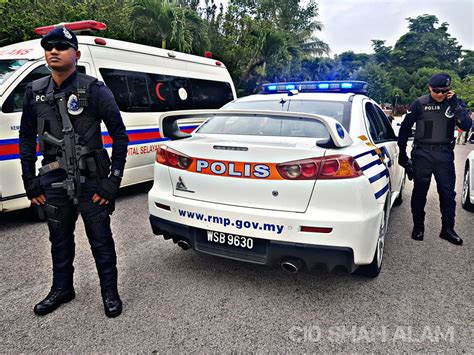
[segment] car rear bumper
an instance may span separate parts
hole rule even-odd
[[[353,272],[356,268],[354,262],[353,249],[346,247],[341,247],[285,242],[266,239],[259,239],[261,248],[257,253],[239,248],[224,246],[220,244],[210,243],[205,240],[206,230],[183,224],[177,223],[150,215],[150,222],[154,234],[159,235],[163,235],[164,239],[172,239],[175,244],[181,241],[186,242],[193,249],[197,251],[226,258],[259,264],[270,265],[279,265],[285,261],[291,261],[300,260],[310,270],[318,264],[325,264],[330,272],[337,266],[342,266],[349,272]]]

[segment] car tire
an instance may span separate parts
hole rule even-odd
[[[406,180],[406,174],[405,172],[403,179],[399,194],[397,197],[394,202],[394,206],[400,206],[403,202],[403,191],[405,186]]]
[[[388,224],[390,207],[390,195],[388,195],[386,201],[381,220],[379,228],[379,233],[376,247],[373,259],[371,263],[367,265],[362,265],[358,267],[355,273],[366,277],[374,278],[378,276],[380,272],[382,267],[383,257],[385,245],[385,238]]]
[[[473,211],[474,213],[474,204],[471,203],[469,197],[470,193],[470,189],[471,187],[469,182],[470,176],[470,172],[469,167],[467,167],[464,176],[463,184],[463,188],[461,198],[462,207],[467,210],[469,211]]]

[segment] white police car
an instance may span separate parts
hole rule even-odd
[[[461,198],[462,206],[466,210],[474,212],[474,155],[474,151],[471,151],[466,159],[464,172],[463,187]]]
[[[153,187],[149,193],[150,220],[154,233],[175,242],[184,249],[192,248],[201,252],[261,264],[279,264],[287,271],[296,272],[303,265],[310,268],[319,263],[326,264],[330,270],[341,264],[351,273],[357,269],[361,274],[376,277],[381,269],[388,220],[392,205],[401,203],[401,194],[404,183],[404,171],[397,163],[399,153],[395,135],[388,119],[378,105],[365,95],[367,84],[363,82],[303,82],[266,84],[262,93],[238,99],[217,111],[193,111],[162,114],[160,122],[162,134],[172,140],[161,145],[157,152]],[[204,123],[191,134],[180,133],[177,122],[183,119],[204,119]]]

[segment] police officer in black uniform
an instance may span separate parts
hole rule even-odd
[[[52,289],[44,300],[34,306],[34,312],[38,315],[45,315],[75,298],[73,283],[73,262],[75,253],[74,232],[77,216],[81,213],[98,272],[105,312],[108,317],[115,317],[121,314],[122,306],[117,287],[116,253],[110,225],[110,215],[113,211],[114,201],[120,185],[127,153],[128,137],[118,107],[110,90],[95,78],[77,72],[76,63],[80,56],[77,38],[73,33],[65,28],[56,28],[47,34],[41,41],[47,63],[51,70],[51,75],[33,82],[26,88],[20,131],[20,154],[24,186],[27,196],[34,204],[44,207],[50,235],[53,271]],[[66,137],[65,124],[68,120],[73,128],[72,132],[77,135],[76,150],[84,153],[74,163],[81,168],[79,182],[74,185],[75,197],[65,187],[65,181],[69,176],[64,166],[59,166],[58,161],[65,153],[61,148],[45,140],[46,135],[58,140]],[[100,121],[104,122],[113,141],[111,162],[102,143]],[[35,170],[37,136],[39,137],[40,151],[44,158],[38,177]],[[62,94],[67,102],[67,113],[64,106],[61,112],[58,99]]]
[[[426,197],[430,184],[432,173],[435,178],[440,199],[440,206],[442,217],[442,226],[440,237],[456,245],[461,245],[463,241],[454,230],[455,218],[455,197],[454,134],[456,125],[464,130],[469,130],[472,124],[464,103],[458,99],[456,95],[451,89],[451,77],[445,73],[439,73],[432,76],[429,82],[429,88],[430,94],[417,98],[410,106],[400,128],[398,143],[400,149],[399,164],[404,167],[410,180],[414,178],[414,186],[411,203],[414,226],[411,238],[422,241],[424,237],[424,225]],[[410,160],[406,153],[407,142],[414,122],[416,126],[414,142]]]

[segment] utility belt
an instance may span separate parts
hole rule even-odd
[[[101,148],[81,156],[77,165],[80,167],[80,171],[82,176],[93,178],[97,178],[101,179],[109,176],[110,172],[111,163],[110,158],[105,148]],[[44,175],[56,170],[60,169],[60,165],[58,161],[54,161],[50,163],[43,166],[39,169],[39,174]]]
[[[413,149],[432,150],[438,151],[447,150],[453,150],[454,146],[453,147],[453,143],[434,143],[430,144],[416,143],[417,142],[413,143]]]

